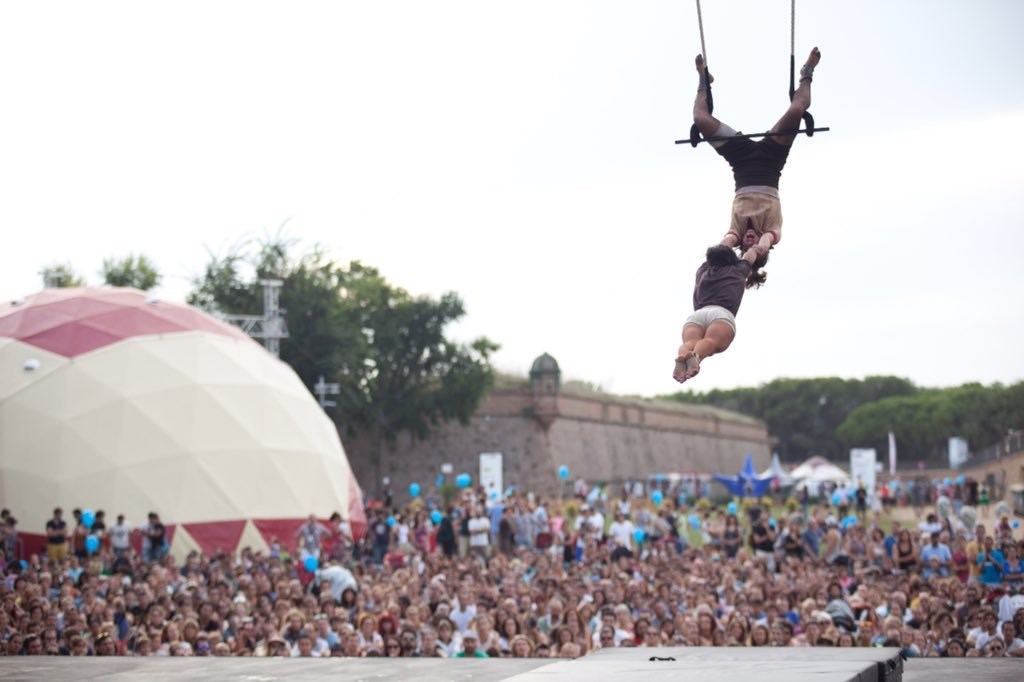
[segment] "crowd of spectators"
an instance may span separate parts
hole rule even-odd
[[[633,494],[628,486],[622,492],[548,501],[524,492],[498,499],[468,487],[442,510],[420,499],[398,509],[387,500],[369,506],[366,536],[353,539],[350,525],[336,513],[328,522],[310,518],[293,537],[273,539],[268,550],[219,551],[211,556],[193,552],[180,559],[168,551],[165,528],[156,513],[136,529],[121,516],[109,526],[102,512],[75,511],[73,529],[58,509],[47,526],[47,552],[23,558],[14,557],[12,513],[4,509],[0,593],[0,651],[3,655],[402,657],[580,657],[601,648],[683,646],[900,647],[907,656],[1024,657],[1024,567],[1021,541],[1005,508],[988,527],[970,506],[953,507],[943,496],[916,515],[912,508],[889,510],[856,505],[841,510],[829,499],[749,500],[717,505],[700,498],[687,508],[674,499]]]

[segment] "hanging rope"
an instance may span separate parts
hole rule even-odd
[[[795,54],[795,0],[791,0],[791,55]]]
[[[704,34],[700,0],[696,0],[701,47],[701,52],[705,67],[706,70],[708,62]]]
[[[702,18],[701,4],[700,0],[696,0],[696,4],[701,47],[701,53],[704,65],[704,73],[703,77],[706,92],[708,112],[709,114],[713,112],[713,101],[705,42]],[[701,140],[700,132],[695,122],[691,127],[690,134],[690,140],[691,146],[696,147]]]
[[[790,101],[794,97],[796,85],[795,80],[795,0],[791,0],[791,43],[790,66]],[[806,109],[802,116],[802,119],[805,125],[805,132],[808,137],[813,136],[815,129],[814,117]]]

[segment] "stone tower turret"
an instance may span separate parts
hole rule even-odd
[[[549,353],[544,353],[533,361],[529,376],[533,403],[534,417],[539,421],[544,429],[548,428],[558,416],[558,396],[560,385],[560,369],[556,360]]]

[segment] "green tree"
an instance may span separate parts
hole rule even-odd
[[[255,277],[245,278],[243,272],[249,259],[247,243],[240,243],[231,248],[224,257],[209,252],[208,262],[202,274],[193,281],[194,289],[187,296],[187,302],[212,313],[256,314],[260,313],[260,302]]]
[[[998,384],[988,387],[975,383],[943,389],[925,389],[912,396],[887,398],[863,405],[850,413],[837,430],[838,436],[846,447],[874,447],[882,451],[887,450],[887,433],[893,432],[897,441],[897,449],[901,458],[939,464],[947,461],[949,436],[963,436],[973,448],[983,448],[999,441],[1009,428],[1017,428],[1024,423],[1024,381],[1008,388]]]
[[[105,284],[115,287],[131,287],[145,291],[153,288],[159,284],[161,277],[153,262],[145,256],[131,254],[121,259],[108,258],[103,261],[101,272]]]
[[[39,273],[43,280],[43,284],[45,288],[64,288],[85,286],[85,280],[78,274],[74,270],[70,264],[62,263],[54,263],[42,269]]]
[[[320,376],[341,386],[332,417],[350,433],[368,435],[379,474],[382,449],[404,431],[422,439],[441,422],[456,420],[466,423],[495,377],[488,360],[498,346],[484,337],[462,344],[445,337],[445,330],[464,315],[464,306],[456,293],[446,293],[438,299],[413,295],[389,283],[377,270],[354,261],[342,268],[316,248],[294,261],[289,254],[294,245],[280,237],[262,242],[254,254],[244,244],[222,258],[212,256],[188,301],[213,312],[255,314],[260,312],[259,278],[271,277],[283,280],[280,302],[285,312],[290,337],[281,341],[281,358],[293,367],[307,386],[313,386]]]
[[[918,390],[911,382],[897,377],[881,376],[857,380],[834,378],[799,379],[780,378],[758,387],[711,391],[703,394],[679,393],[668,397],[685,402],[712,405],[757,417],[765,421],[770,434],[778,439],[778,451],[782,460],[788,462],[800,461],[811,455],[820,455],[837,460],[845,459],[848,450],[836,433],[837,428],[853,410],[860,406],[888,396],[913,394]]]
[[[373,268],[352,262],[346,274],[342,298],[348,325],[362,333],[358,356],[344,366],[340,378],[339,414],[351,428],[361,429],[370,435],[375,451],[372,455],[379,465],[382,446],[404,431],[422,439],[439,423],[456,419],[466,424],[483,395],[493,382],[493,372],[488,359],[498,346],[484,337],[467,344],[454,343],[443,335],[445,328],[465,315],[463,304],[455,293],[446,293],[437,300],[426,297],[414,297],[404,290],[391,285]]]

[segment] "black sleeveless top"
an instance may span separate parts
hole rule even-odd
[[[901,570],[905,570],[912,566],[915,562],[916,558],[914,553],[913,546],[911,546],[909,553],[904,553],[901,547],[897,545],[896,549],[898,557],[897,558],[897,565]]]

